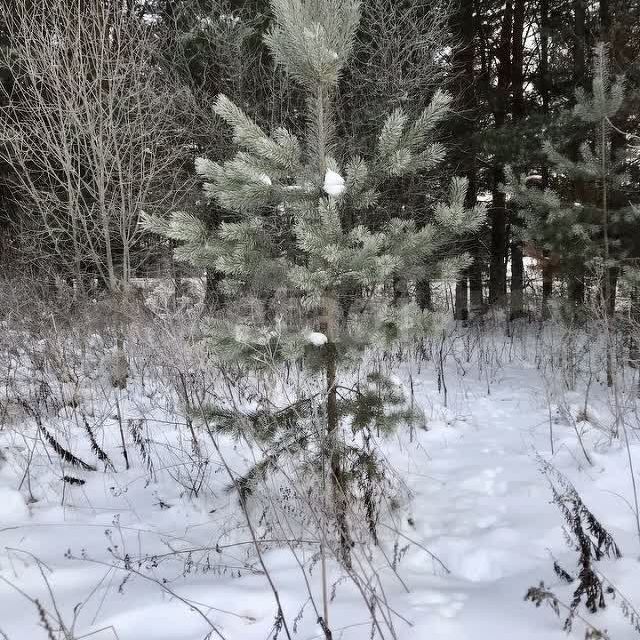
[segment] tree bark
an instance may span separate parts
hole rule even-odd
[[[543,117],[547,120],[550,112],[549,105],[550,80],[549,69],[549,0],[541,0],[540,7],[540,30],[541,34],[540,73],[540,89]],[[549,302],[553,293],[553,274],[548,250],[543,250],[542,271],[542,318],[547,319],[550,315]],[[542,182],[541,187],[543,191],[549,187],[549,173],[547,163],[543,159],[542,168]]]
[[[489,302],[494,305],[503,302],[506,291],[507,215],[505,193],[500,189],[500,185],[504,180],[504,167],[502,161],[498,159],[494,162],[492,169],[492,206],[490,211],[491,225],[491,249],[489,283]],[[512,79],[511,48],[513,25],[513,5],[512,0],[507,0],[504,8],[498,52],[498,75],[493,107],[495,128],[500,129],[505,125],[507,111],[509,91]]]
[[[525,116],[524,81],[524,34],[525,0],[515,0],[513,20],[512,69],[513,96],[512,103],[512,110],[513,122],[516,128]],[[511,280],[510,319],[512,320],[522,317],[524,313],[524,279],[523,242],[516,234],[512,234],[511,251]],[[517,209],[511,207],[511,228],[517,227],[519,223]]]
[[[455,295],[455,301],[454,316],[455,320],[465,323],[468,319],[468,279],[465,271],[464,277],[462,277],[456,282]]]
[[[585,87],[586,79],[585,51],[586,47],[586,13],[585,0],[574,0],[574,38],[573,47],[574,69],[574,83],[576,87]],[[573,264],[569,277],[568,293],[571,303],[576,307],[581,307],[584,303],[585,285],[584,266],[579,260]],[[584,202],[586,196],[584,182],[576,178],[574,189],[575,194],[574,199],[578,202]],[[577,161],[579,154],[579,148],[577,144],[571,150],[571,158]]]
[[[480,315],[484,312],[483,277],[482,262],[482,258],[478,245],[472,252],[472,257],[474,261],[469,270],[470,309],[471,316],[476,317]]]
[[[433,311],[431,281],[427,279],[421,279],[416,284],[416,302],[421,310]]]
[[[329,296],[325,305],[325,315],[320,325],[320,329],[327,337],[325,348],[326,402],[326,417],[325,460],[328,456],[329,464],[330,480],[332,489],[333,508],[338,529],[340,548],[340,556],[346,567],[351,568],[351,538],[347,518],[346,479],[343,472],[343,466],[339,438],[339,416],[337,396],[337,349],[335,341],[336,317],[337,310],[335,298]]]
[[[599,23],[600,33],[599,37],[602,42],[609,42],[610,38],[610,31],[611,21],[609,0],[600,0],[599,7]]]
[[[456,173],[467,177],[468,185],[465,206],[472,209],[477,203],[477,155],[475,139],[475,128],[477,116],[477,102],[474,65],[475,56],[474,39],[475,32],[474,13],[474,0],[457,0],[451,19],[452,32],[458,44],[453,56],[454,92],[458,99],[458,114],[453,123],[454,135],[457,145],[453,156],[456,163]],[[469,282],[470,270],[466,270],[456,284],[454,318],[460,321],[467,321],[469,314]],[[479,257],[478,237],[469,237],[466,243],[473,256]],[[482,293],[480,288],[480,298]]]
[[[516,240],[511,243],[511,280],[510,319],[514,320],[524,315],[524,274],[523,251],[523,246],[521,240]]]
[[[213,269],[208,269],[206,275],[206,280],[204,296],[204,308],[209,312],[222,308],[225,303],[225,297],[221,287],[222,282],[224,278],[223,274]]]
[[[490,211],[491,225],[491,249],[489,279],[489,305],[495,305],[501,303],[504,299],[506,291],[506,271],[507,221],[505,194],[500,190],[499,186],[504,180],[504,171],[502,165],[496,164],[493,168],[492,206]]]
[[[630,303],[629,328],[628,332],[629,338],[629,349],[628,362],[630,366],[637,369],[640,368],[640,344],[639,340],[640,332],[640,289],[634,286],[630,295]],[[640,391],[640,380],[639,385],[637,391]]]

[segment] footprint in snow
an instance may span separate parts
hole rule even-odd
[[[446,618],[453,618],[463,609],[464,603],[467,598],[466,594],[456,592],[452,593],[446,593],[431,591],[426,591],[412,594],[410,599],[412,606],[420,610],[430,610]]]
[[[481,474],[474,476],[465,480],[461,483],[461,488],[467,490],[492,496],[496,495],[500,496],[505,494],[507,490],[507,482],[497,482],[496,479],[503,471],[503,467],[497,467],[483,470]]]

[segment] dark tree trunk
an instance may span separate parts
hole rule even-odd
[[[474,0],[457,0],[451,19],[451,29],[457,44],[453,60],[454,85],[453,90],[457,100],[458,115],[452,123],[453,137],[456,142],[456,147],[452,155],[455,163],[455,173],[467,177],[468,187],[465,206],[472,209],[477,203],[477,153],[474,133],[477,117],[477,102],[474,66],[475,55],[474,42],[475,29],[474,16]],[[465,271],[456,284],[454,318],[465,322],[469,316],[469,271]],[[480,255],[478,237],[469,237],[466,241],[467,247],[476,257]]]
[[[568,292],[569,301],[576,306],[583,306],[585,299],[585,282],[583,273],[569,273]]]
[[[618,279],[619,277],[619,268],[616,266],[612,266],[607,271],[608,283],[607,281],[605,290],[606,294],[606,312],[611,319],[615,313]]]
[[[513,94],[512,105],[513,122],[517,126],[525,118],[524,81],[524,34],[525,0],[515,0],[513,20],[512,69]],[[523,244],[517,233],[514,233],[511,244],[511,281],[510,316],[512,320],[522,317],[524,313],[524,279]],[[511,229],[520,225],[517,209],[511,208]]]
[[[585,85],[585,75],[586,66],[585,62],[586,40],[586,15],[585,0],[574,0],[574,41],[573,45],[574,49],[574,79],[576,86],[581,87]]]
[[[603,42],[610,42],[610,33],[611,21],[609,0],[600,0],[599,7],[599,14],[600,40]]]
[[[585,0],[574,0],[574,41],[573,45],[574,53],[574,83],[576,87],[586,87],[586,67],[585,63],[586,39],[586,15]],[[576,308],[584,305],[585,286],[584,265],[578,260],[572,266],[569,276],[569,285],[568,290],[570,301]],[[576,178],[574,188],[575,195],[574,199],[578,202],[584,202],[586,197],[584,182]],[[579,154],[579,145],[575,144],[571,150],[571,157],[577,161]]]
[[[503,162],[499,159],[495,159],[492,171],[492,206],[490,211],[491,227],[491,249],[489,283],[489,304],[497,304],[503,302],[506,291],[507,216],[505,194],[499,187],[504,181],[504,169]],[[503,14],[498,53],[498,75],[493,108],[495,125],[496,129],[501,129],[505,124],[508,106],[509,91],[512,80],[511,49],[513,25],[513,5],[512,0],[507,0]]]
[[[392,304],[395,306],[402,302],[406,301],[409,295],[408,292],[408,285],[406,279],[399,277],[394,277],[392,287],[393,285],[393,293]]]
[[[546,121],[550,113],[549,104],[550,81],[549,68],[549,0],[541,0],[540,7],[541,40],[540,57],[540,90],[542,105],[542,113]],[[553,275],[550,257],[548,250],[543,250],[542,271],[542,319],[546,319],[550,316],[549,304],[553,291]],[[542,186],[543,191],[549,187],[549,173],[547,163],[543,160],[542,169]]]
[[[513,15],[512,48],[512,62],[511,66],[512,80],[512,112],[513,116],[516,121],[521,120],[525,115],[524,76],[524,32],[525,10],[525,0],[515,0]]]
[[[479,249],[474,250],[476,251],[472,251],[472,256],[474,261],[469,270],[470,309],[470,313],[474,317],[481,315],[484,311],[483,281],[482,260]]]
[[[223,275],[213,269],[207,270],[204,300],[205,309],[209,312],[219,309],[225,304],[225,296],[221,289],[221,285],[223,280]]]
[[[510,302],[511,306],[510,315],[510,319],[513,320],[522,317],[524,313],[524,275],[523,252],[522,241],[516,240],[511,243],[511,298]]]
[[[549,303],[553,294],[553,274],[549,252],[548,250],[543,250],[542,275],[542,315],[543,319],[548,319],[550,316],[550,312]]]
[[[431,281],[427,279],[422,279],[416,283],[416,302],[421,310],[433,311]]]
[[[453,314],[455,319],[465,323],[469,318],[469,281],[466,276],[459,279],[456,283],[456,295],[454,312]]]
[[[629,355],[628,359],[629,365],[637,369],[640,368],[640,289],[637,287],[633,287],[630,297],[630,311],[628,335],[629,335]],[[637,390],[640,391],[640,385]]]
[[[491,228],[491,247],[489,279],[489,304],[494,305],[503,302],[506,291],[506,258],[507,234],[507,217],[505,195],[498,186],[504,182],[504,171],[502,166],[496,164],[493,169],[492,205],[490,210]]]
[[[455,301],[454,316],[455,320],[465,322],[468,320],[468,279],[465,271],[465,277],[462,277],[457,281],[455,291]]]

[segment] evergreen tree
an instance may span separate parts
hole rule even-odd
[[[629,171],[633,163],[630,145],[613,138],[619,132],[615,120],[623,105],[625,94],[622,78],[610,79],[606,47],[601,43],[595,51],[592,90],[590,94],[579,88],[576,92],[576,104],[571,114],[572,122],[567,122],[567,114],[562,116],[569,128],[580,129],[583,136],[578,159],[574,160],[562,153],[549,141],[545,142],[544,149],[553,177],[553,189],[542,190],[525,185],[526,180],[512,183],[513,192],[517,200],[528,208],[527,224],[529,237],[549,250],[561,253],[567,276],[585,269],[601,280],[607,313],[612,316],[615,306],[615,292],[618,275],[625,261],[634,256],[633,229],[638,220],[637,212],[632,203],[637,196],[632,187]]]
[[[571,114],[585,133],[577,161],[558,151],[548,140],[543,147],[554,174],[558,190],[529,188],[521,181],[510,181],[515,199],[529,209],[528,234],[547,249],[560,253],[569,278],[589,274],[598,283],[595,308],[604,328],[608,385],[612,386],[615,369],[611,335],[616,303],[616,292],[620,275],[625,267],[630,267],[639,255],[635,231],[640,217],[640,210],[633,204],[639,197],[629,173],[635,162],[636,152],[625,141],[621,130],[615,123],[625,100],[624,82],[621,78],[611,79],[606,44],[600,43],[595,49],[591,95],[579,87],[576,92],[576,104]]]
[[[398,276],[408,282],[441,274],[452,276],[469,263],[467,255],[445,257],[457,237],[482,223],[483,211],[465,208],[466,179],[453,179],[448,202],[436,206],[430,223],[419,226],[412,220],[381,221],[373,214],[383,191],[401,177],[433,170],[444,157],[444,148],[434,140],[435,129],[447,113],[451,98],[440,90],[416,118],[398,108],[387,117],[368,158],[348,154],[357,142],[336,140],[333,96],[352,48],[360,14],[357,0],[272,0],[274,21],[264,40],[275,59],[306,94],[307,127],[303,138],[282,127],[268,134],[223,94],[218,97],[214,112],[232,128],[238,153],[222,165],[201,157],[195,167],[204,180],[204,192],[225,210],[225,218],[213,235],[197,217],[179,211],[166,220],[146,218],[146,226],[182,243],[175,255],[196,265],[215,268],[225,274],[224,285],[229,300],[239,303],[251,296],[266,302],[265,314],[234,314],[230,307],[224,320],[218,321],[214,339],[218,349],[238,358],[247,355],[255,363],[260,352],[297,362],[324,377],[322,416],[324,427],[318,448],[319,468],[328,469],[342,560],[350,562],[350,536],[347,512],[358,462],[372,480],[376,462],[369,445],[371,427],[378,430],[408,416],[402,411],[385,412],[385,408],[402,402],[394,385],[374,371],[343,390],[340,377],[352,376],[367,347],[414,332],[422,333],[430,321],[413,302],[394,300],[390,285]],[[291,439],[291,423],[285,420],[279,434],[269,429],[267,439],[275,443],[283,431],[290,439],[272,451],[309,446],[308,431],[297,431],[295,445]],[[345,444],[345,425],[363,442],[360,447]],[[362,498],[374,533],[373,507],[366,492]],[[234,417],[223,412],[226,423]],[[297,405],[296,416],[304,414]]]

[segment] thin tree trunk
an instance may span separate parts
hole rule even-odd
[[[523,316],[524,312],[524,271],[522,242],[518,240],[511,243],[511,303],[510,319],[514,320]]]
[[[582,306],[585,301],[585,281],[583,273],[569,274],[568,291],[568,296],[571,302],[576,306]]]
[[[610,11],[609,0],[600,0],[599,5],[599,16],[600,38],[601,42],[608,42],[610,39],[610,26],[611,22],[610,17]]]
[[[472,256],[474,261],[469,270],[470,309],[471,317],[476,317],[482,314],[484,310],[483,281],[482,264],[482,260],[478,250]]]
[[[637,287],[633,287],[630,296],[631,305],[630,303],[629,352],[629,365],[640,370],[640,289]],[[638,388],[640,392],[640,385]]]
[[[525,4],[524,0],[515,0],[513,20],[512,67],[513,96],[512,105],[513,122],[517,126],[525,118],[524,81],[524,34]],[[512,234],[511,251],[511,278],[510,319],[512,320],[522,317],[524,313],[524,278],[523,245],[522,240],[516,234]],[[511,228],[518,226],[519,221],[517,210],[511,207]]]
[[[574,41],[573,45],[574,53],[574,81],[577,86],[584,87],[585,83],[585,72],[586,68],[585,61],[586,39],[586,13],[585,0],[574,0]]]
[[[416,302],[421,310],[433,311],[431,281],[427,279],[421,279],[416,284]]]
[[[209,312],[214,311],[223,307],[225,303],[225,297],[221,287],[223,279],[223,274],[213,269],[208,269],[206,275],[206,280],[204,296],[204,303],[205,309]]]
[[[343,472],[343,466],[339,438],[339,417],[337,397],[337,350],[335,340],[336,312],[337,312],[335,299],[328,298],[325,308],[325,316],[321,323],[321,330],[327,337],[325,348],[326,400],[326,414],[327,426],[326,431],[325,456],[329,456],[329,462],[333,507],[338,529],[341,559],[347,567],[351,568],[351,539],[347,519],[346,479]]]
[[[543,319],[548,319],[550,316],[550,306],[549,308],[550,301],[553,295],[553,271],[552,271],[550,255],[548,250],[543,250],[542,273],[542,315]]]
[[[503,301],[506,290],[506,258],[505,253],[507,242],[507,219],[505,195],[498,186],[504,182],[504,173],[502,165],[494,165],[493,173],[492,206],[490,210],[491,224],[491,247],[489,281],[489,304],[494,305],[499,304]]]
[[[469,309],[468,308],[468,279],[465,271],[465,275],[456,282],[455,295],[455,303],[454,316],[455,320],[465,322],[468,320]]]
[[[406,279],[396,276],[393,279],[392,287],[393,285],[393,294],[392,301],[393,305],[396,305],[403,301],[407,300],[409,295],[408,290],[408,284]]]
[[[321,331],[328,337],[325,345],[326,403],[326,418],[327,422],[324,461],[328,455],[331,479],[333,508],[339,535],[341,558],[347,568],[351,568],[351,539],[347,518],[347,500],[346,485],[347,479],[343,471],[343,465],[339,439],[339,418],[337,398],[337,346],[335,340],[338,316],[338,296],[334,290],[326,293],[324,315],[320,323]],[[327,166],[327,153],[332,132],[327,117],[329,98],[328,88],[324,85],[319,83],[316,99],[317,129],[316,134],[318,173],[320,180],[324,177]]]
[[[549,63],[549,0],[541,0],[540,7],[541,42],[540,73],[540,91],[542,103],[542,114],[546,121],[549,115],[549,98],[550,86]],[[548,250],[543,250],[542,271],[542,318],[546,319],[550,316],[549,303],[553,293],[553,274],[550,257]],[[547,164],[543,159],[542,170],[542,182],[541,187],[543,191],[549,187],[549,172]]]
[[[499,187],[504,181],[504,167],[502,161],[495,160],[492,170],[492,206],[490,211],[491,225],[491,250],[489,284],[489,304],[498,304],[503,302],[506,290],[507,215],[505,194]],[[498,74],[494,105],[494,118],[496,130],[501,128],[505,125],[508,103],[508,97],[512,79],[511,50],[513,23],[513,5],[512,0],[507,0],[504,8],[498,53]]]
[[[477,103],[474,62],[475,58],[474,38],[475,34],[474,9],[474,0],[457,0],[451,19],[452,32],[459,43],[454,53],[453,65],[455,93],[458,98],[459,113],[453,122],[454,138],[458,145],[454,153],[458,173],[465,176],[468,182],[465,206],[471,208],[477,205],[477,154],[474,134],[476,121]],[[467,270],[456,283],[454,316],[456,320],[467,322],[469,315],[469,282],[470,270]],[[472,253],[479,258],[479,238],[474,236],[467,239],[467,244]]]
[[[574,83],[576,87],[585,87],[586,81],[585,53],[586,47],[586,15],[585,0],[574,0],[574,41],[573,46],[574,68]],[[585,292],[585,283],[584,264],[577,262],[572,265],[569,275],[569,298],[574,307],[579,308],[584,304]],[[578,178],[575,182],[574,190],[575,194],[574,199],[578,202],[584,202],[586,194],[583,181]],[[579,154],[578,145],[574,145],[571,151],[571,158],[577,161]]]

